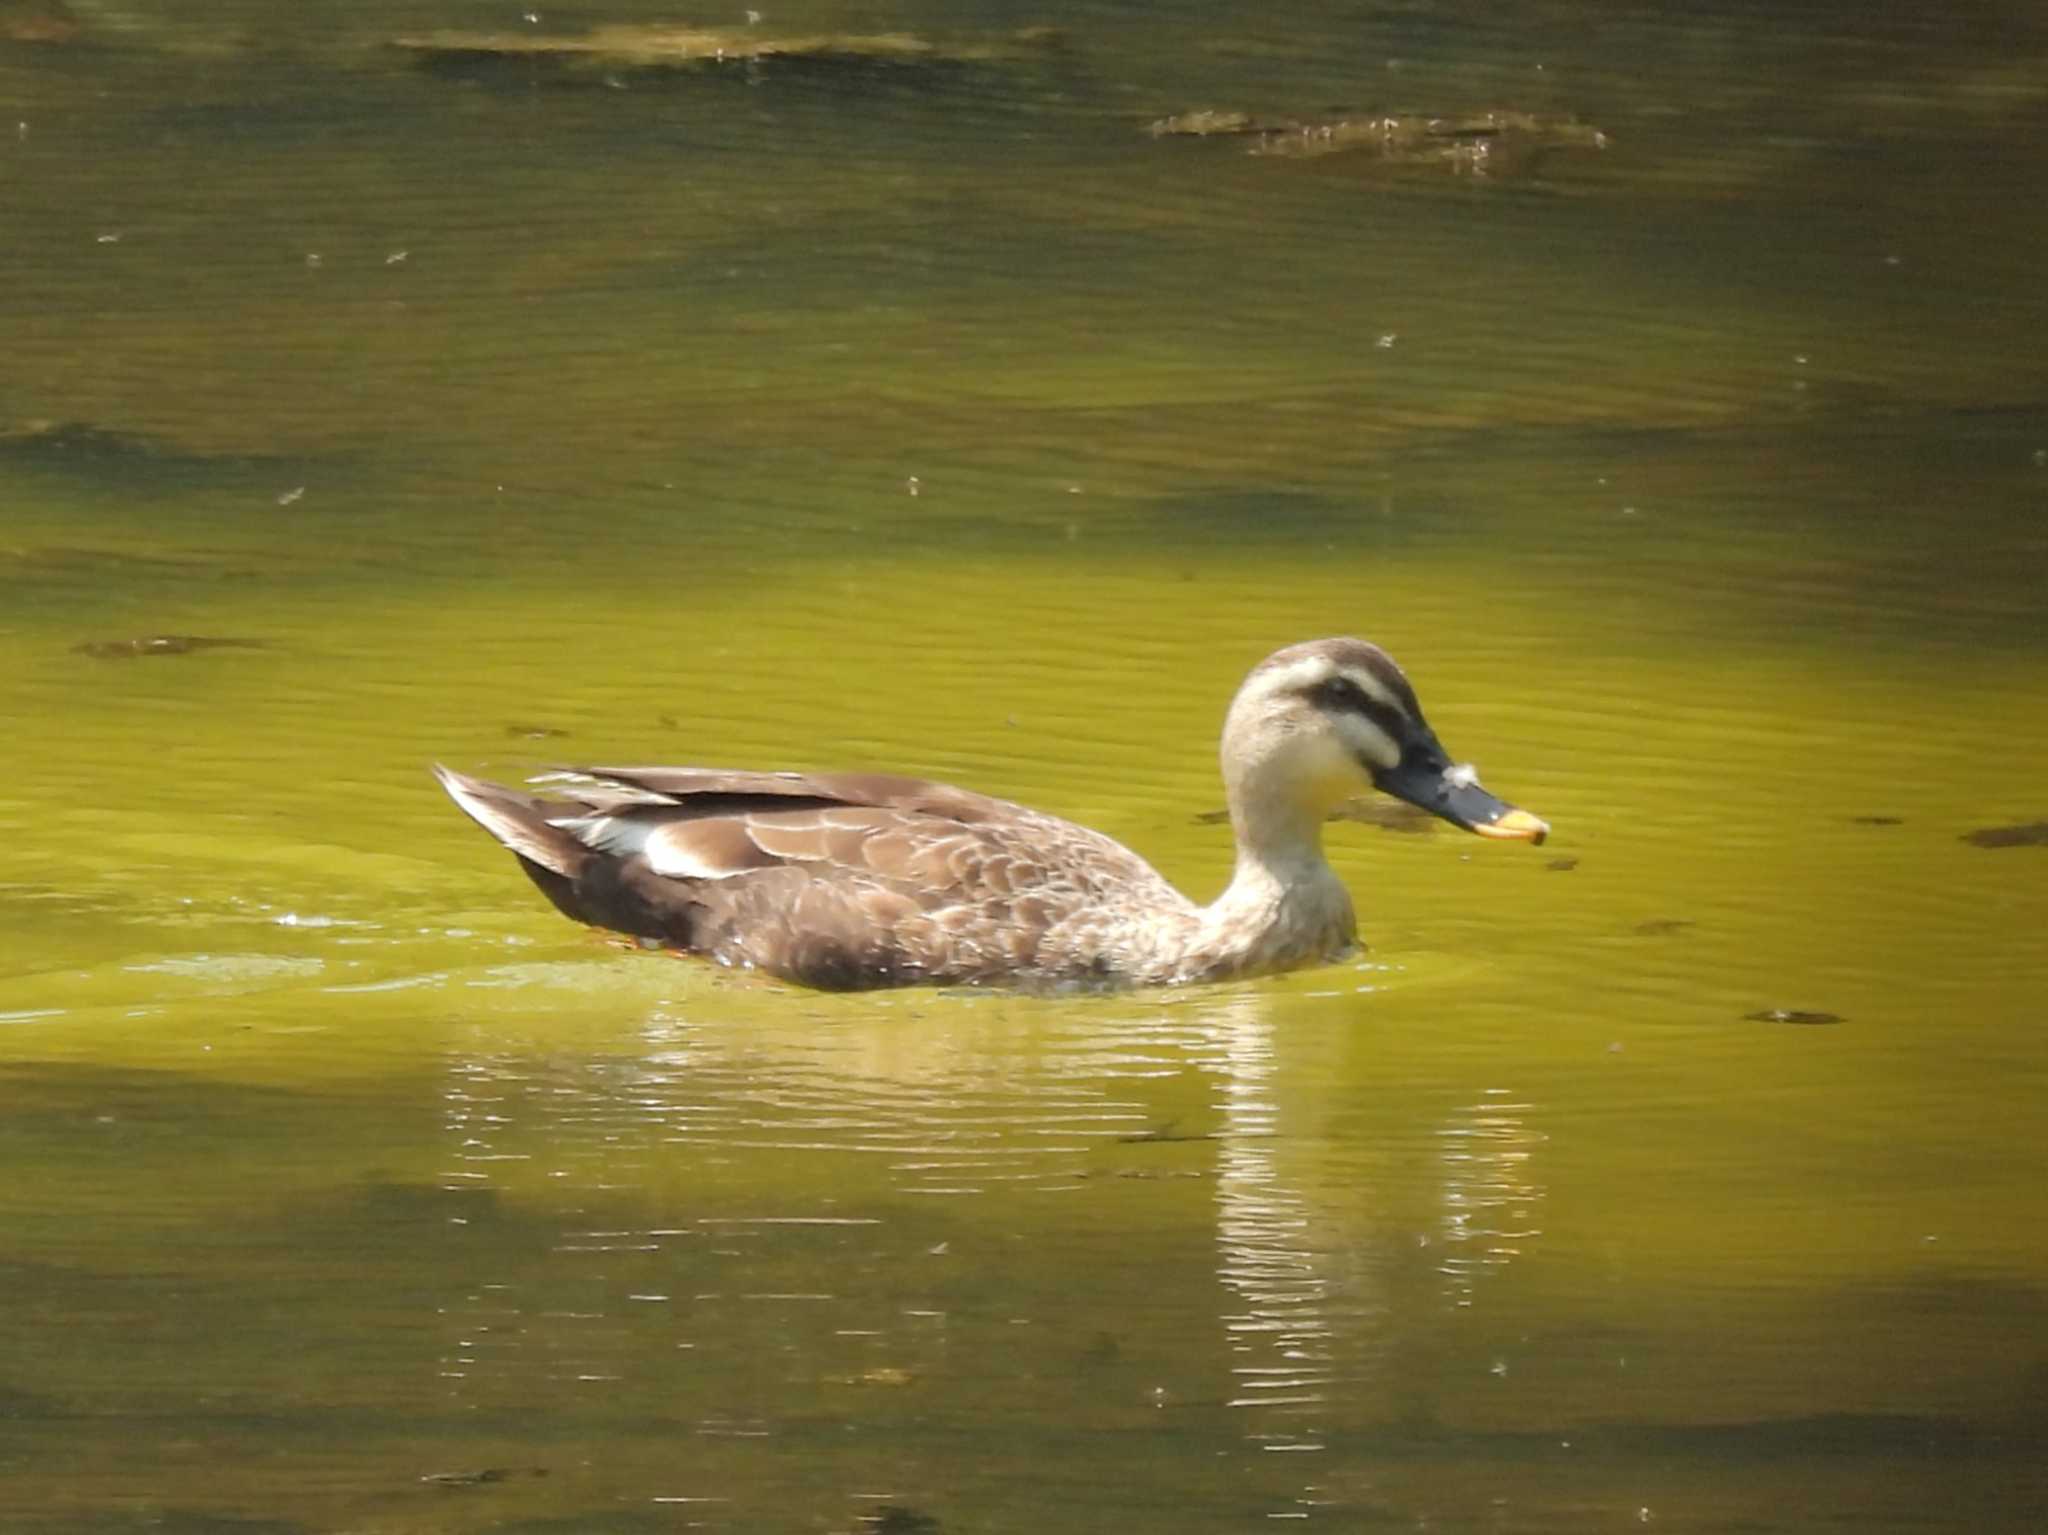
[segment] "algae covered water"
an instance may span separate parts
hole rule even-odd
[[[1311,6],[1305,10],[811,5],[688,19],[742,36],[730,59],[645,58],[661,8],[71,4],[0,5],[0,305],[0,1146],[0,1516],[23,1531],[1152,1530],[1264,1528],[2033,1530],[2043,1503],[2048,1240],[2039,1163],[2048,863],[2043,213],[2032,187],[2048,29],[2024,6],[1876,17],[1857,7]],[[1378,816],[1328,830],[1369,948],[1354,963],[1243,986],[1117,997],[816,996],[609,944],[560,920],[432,785],[432,760],[504,779],[579,760],[882,768],[957,781],[1104,828],[1203,900],[1228,876],[1215,731],[1243,670],[1278,644],[1341,632],[1378,640],[1406,665],[1445,744],[1555,829],[1539,851]],[[1152,131],[1188,113],[1241,114],[1247,131]],[[567,47],[610,26],[644,54]],[[1335,148],[1259,154],[1267,131]]]

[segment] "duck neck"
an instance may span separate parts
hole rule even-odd
[[[1322,815],[1298,802],[1280,804],[1233,792],[1230,817],[1236,841],[1236,861],[1229,887],[1203,912],[1202,945],[1206,973],[1215,978],[1272,971],[1337,958],[1355,946],[1355,923],[1349,894],[1324,857],[1321,842]]]

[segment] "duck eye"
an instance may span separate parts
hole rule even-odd
[[[1319,702],[1326,707],[1344,709],[1362,709],[1366,702],[1364,693],[1350,678],[1339,675],[1326,679],[1317,690]]]

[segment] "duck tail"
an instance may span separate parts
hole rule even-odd
[[[549,822],[547,803],[532,796],[434,764],[432,771],[456,805],[523,861],[539,881],[539,870],[573,882],[592,859],[592,851],[569,832]]]

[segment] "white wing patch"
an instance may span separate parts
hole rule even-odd
[[[756,829],[740,819],[717,817],[660,823],[643,836],[639,850],[652,871],[665,877],[681,880],[719,880],[774,866],[784,861],[758,843]]]
[[[649,838],[650,828],[645,822],[635,822],[612,814],[585,814],[550,818],[549,824],[568,832],[586,846],[614,856],[626,857],[642,852]]]

